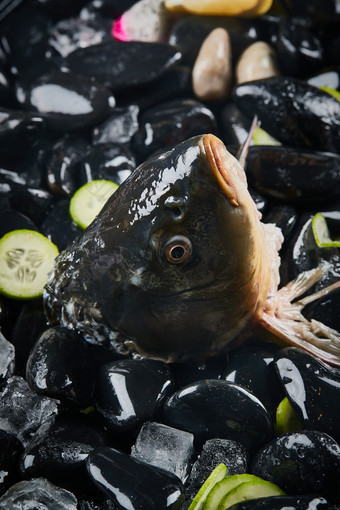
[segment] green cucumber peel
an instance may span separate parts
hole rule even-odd
[[[188,510],[201,510],[206,499],[208,495],[214,486],[220,481],[226,477],[227,471],[227,466],[222,463],[220,463],[211,473],[205,481],[197,493],[189,507]]]
[[[314,215],[312,222],[312,229],[314,236],[316,244],[320,247],[340,247],[340,238],[331,238],[326,219],[320,212]]]

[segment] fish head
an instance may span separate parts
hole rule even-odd
[[[200,359],[224,351],[246,326],[258,306],[265,270],[263,258],[263,232],[255,205],[248,191],[245,175],[237,160],[228,152],[221,140],[213,135],[201,135],[189,139],[170,150],[147,160],[119,187],[87,230],[59,257],[46,287],[45,298],[47,315],[51,321],[60,320],[64,325],[81,330],[92,342],[109,336],[111,342],[145,356],[170,362],[195,358]]]

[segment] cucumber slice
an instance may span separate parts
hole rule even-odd
[[[253,139],[254,145],[274,145],[279,146],[283,144],[273,137],[267,132],[260,127],[258,126],[255,130],[253,134]]]
[[[317,213],[313,218],[312,223],[312,229],[314,236],[316,242],[319,247],[340,247],[340,238],[331,239],[326,219],[321,213]]]
[[[275,431],[277,435],[281,435],[290,432],[294,432],[303,429],[301,422],[300,422],[296,413],[290,403],[286,396],[280,403],[277,408],[276,412],[276,416]]]
[[[115,192],[119,185],[109,180],[99,179],[88,182],[77,190],[71,199],[69,211],[72,219],[80,228],[85,229],[88,227],[99,213],[111,195]]]
[[[242,483],[233,489],[224,497],[219,505],[215,510],[225,510],[236,504],[243,501],[255,499],[280,495],[286,494],[276,485],[270,482],[257,477],[257,481],[251,481]]]
[[[259,478],[254,475],[248,474],[241,474],[239,475],[233,475],[225,478],[218,482],[214,486],[210,491],[203,505],[202,510],[216,510],[223,499],[230,491],[239,485],[246,482],[254,482]]]
[[[8,297],[18,299],[29,299],[42,296],[44,287],[47,281],[48,274],[51,270],[53,266],[54,260],[59,253],[58,249],[49,239],[38,232],[31,230],[24,229],[20,230],[15,230],[8,233],[0,239],[0,292]]]
[[[326,92],[331,95],[336,99],[339,101],[340,101],[340,92],[338,90],[325,86],[321,86],[320,89]]]
[[[201,510],[206,499],[209,493],[212,489],[218,482],[226,477],[227,471],[227,467],[221,462],[211,473],[205,481],[199,490],[189,507],[188,510]]]

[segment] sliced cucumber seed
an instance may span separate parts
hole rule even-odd
[[[57,247],[46,237],[36,231],[30,230],[16,230],[8,233],[0,239],[0,292],[8,297],[18,299],[28,299],[41,296],[47,280],[48,274],[51,270],[55,259],[59,252]]]
[[[98,179],[89,182],[85,184],[77,190],[71,199],[69,211],[72,219],[80,228],[85,229],[88,227],[99,213],[111,195],[115,192],[119,185],[111,181],[102,179]]]

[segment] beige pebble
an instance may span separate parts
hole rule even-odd
[[[263,79],[279,75],[279,70],[276,61],[276,55],[274,50],[268,43],[261,41],[257,41],[246,48],[239,58],[235,68],[235,79],[237,84],[260,79]]]
[[[224,28],[215,28],[207,37],[204,41],[201,47],[193,68],[192,77],[192,83],[194,92],[197,98],[204,100],[221,100],[227,98],[231,90],[232,80],[231,46],[229,34]]]
[[[250,17],[259,16],[268,11],[272,4],[272,0],[165,0],[164,4],[166,8],[174,12],[182,13],[183,12],[188,12],[201,15],[239,16]]]

